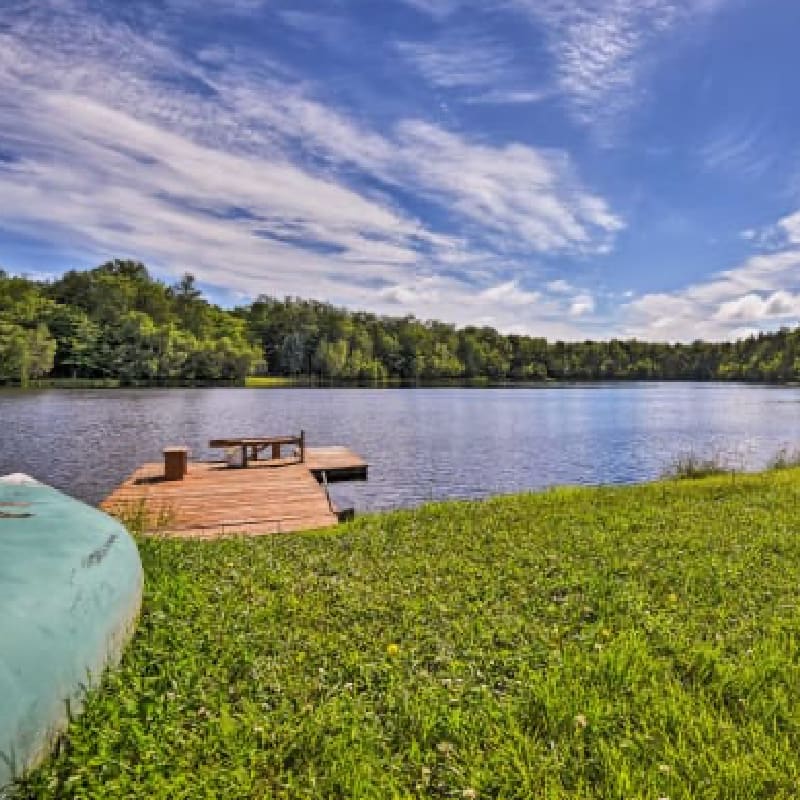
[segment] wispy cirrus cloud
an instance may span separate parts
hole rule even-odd
[[[306,280],[316,280],[367,263],[373,276],[387,281],[400,278],[417,259],[419,244],[444,245],[446,237],[433,237],[418,223],[335,183],[310,175],[288,163],[229,154],[201,145],[110,108],[70,94],[49,92],[30,105],[28,110],[49,132],[37,144],[47,147],[47,158],[25,155],[2,171],[3,226],[30,235],[44,219],[56,235],[109,255],[119,249],[130,255],[144,252],[175,270],[194,268],[206,281],[248,291],[289,291],[296,282],[299,263]],[[327,255],[318,254],[322,243]]]
[[[21,15],[0,33],[0,94],[5,111],[0,122],[0,149],[14,154],[0,165],[0,226],[11,232],[35,237],[46,226],[50,241],[97,258],[124,255],[146,259],[168,275],[193,270],[201,280],[245,293],[310,294],[337,302],[443,317],[464,323],[478,319],[506,328],[521,326],[565,336],[564,300],[539,291],[529,256],[606,251],[624,224],[603,198],[584,187],[568,154],[519,144],[487,143],[423,119],[402,119],[378,129],[315,97],[314,86],[289,81],[283,66],[255,61],[235,50],[192,58],[173,47],[167,31],[146,39],[124,24],[90,12],[82,0],[61,0]],[[421,202],[438,206],[441,225],[422,224],[414,208]]]
[[[605,118],[615,115],[636,101],[642,60],[648,43],[676,23],[677,7],[668,0],[580,0],[574,3],[566,3],[559,0],[517,0],[518,4],[545,27],[549,51],[554,59],[557,84],[567,98],[574,116],[580,123],[596,125],[599,114]]]
[[[563,151],[534,148],[517,143],[500,146],[477,142],[424,120],[401,120],[387,135],[366,129],[341,113],[293,90],[275,90],[269,94],[245,92],[234,90],[235,106],[248,119],[266,121],[272,131],[334,165],[352,165],[387,184],[401,186],[441,205],[474,238],[481,239],[504,252],[534,249],[542,253],[606,252],[624,223],[603,198],[585,189],[570,158]]]
[[[396,46],[399,52],[433,85],[441,88],[488,87],[507,80],[510,74],[513,57],[509,50],[487,36],[461,34],[428,41],[399,41]]]
[[[777,163],[778,155],[768,139],[768,126],[762,118],[756,121],[746,121],[730,122],[717,128],[699,150],[699,154],[702,164],[707,170],[724,172],[735,177],[748,179],[761,177]]]
[[[553,92],[550,88],[534,89],[492,88],[481,93],[473,94],[465,98],[465,102],[472,104],[493,105],[524,105],[538,103],[549,99],[553,96]]]
[[[601,143],[612,144],[622,120],[648,97],[647,80],[660,60],[713,16],[730,4],[733,0],[505,0],[491,9],[496,14],[515,13],[526,18],[543,41],[550,58],[549,73],[544,79],[539,74],[536,86],[514,86],[515,93],[506,95],[522,102],[538,102],[558,94],[563,97],[571,117],[579,124],[592,130]],[[453,76],[459,76],[457,65],[464,64],[463,79],[470,77],[470,53],[477,67],[483,56],[480,47],[449,50],[444,45],[437,49],[430,42],[414,53],[419,66],[433,82],[444,81],[450,66]],[[438,23],[449,22],[456,11],[486,12],[486,6],[471,0],[401,0],[429,14]],[[486,64],[486,75],[498,74],[497,60]],[[477,83],[480,74],[477,68],[473,74]]]
[[[562,151],[537,150],[517,143],[498,148],[467,141],[455,134],[421,121],[406,121],[399,126],[399,138],[414,167],[414,174],[425,192],[442,201],[473,224],[486,229],[489,238],[498,248],[512,252],[522,246],[542,252],[606,252],[624,223],[599,196],[586,192],[577,178],[570,160]]]
[[[262,9],[271,0],[203,0],[202,4],[191,0],[165,0],[166,6],[180,12],[186,12],[215,14],[222,10],[225,14],[249,15]]]
[[[540,102],[553,96],[552,88],[531,86],[531,81],[515,59],[514,50],[497,40],[484,34],[448,32],[444,35],[425,41],[401,41],[396,43],[397,50],[433,87],[461,91],[459,99],[469,103],[521,105]]]
[[[753,115],[751,89],[779,80],[777,53],[747,66],[752,82],[741,82],[725,26],[703,27],[728,4],[739,6],[728,28],[745,31],[752,12],[734,0],[508,0],[489,5],[471,0],[399,0],[380,5],[271,0],[195,3],[185,0],[6,0],[0,22],[0,239],[12,254],[19,240],[63,255],[81,254],[81,265],[116,254],[143,258],[166,279],[188,268],[206,283],[232,287],[239,292],[312,295],[344,304],[569,338],[626,334],[652,338],[722,337],[796,321],[800,259],[800,212],[742,233],[743,240],[731,243],[726,220],[775,219],[774,196],[719,198],[719,173],[759,179],[778,166],[791,175],[796,112],[787,96],[784,111],[760,101],[768,113]],[[670,274],[640,277],[653,250],[672,247],[685,254],[697,245],[704,254],[681,289]],[[707,37],[715,67],[695,92],[681,70],[682,46]],[[733,268],[708,275],[715,254],[710,239],[755,255],[729,259]],[[637,110],[637,146],[598,156],[596,144],[616,144]],[[652,286],[662,277],[667,290],[624,294],[637,280]],[[659,67],[668,61],[676,69],[657,74],[665,98],[648,95]],[[692,265],[684,258],[676,275],[685,276]],[[713,202],[701,203],[703,191],[714,191]],[[706,117],[715,123],[697,134]],[[690,212],[680,206],[691,192]]]
[[[359,28],[355,21],[344,14],[324,8],[313,10],[299,10],[295,8],[278,8],[276,13],[283,23],[309,41],[324,43],[330,49],[345,52],[350,51],[353,46],[353,40],[359,36]]]
[[[707,16],[722,6],[726,0],[537,0],[510,0],[511,5],[525,14],[544,30],[547,46],[552,58],[557,87],[566,99],[575,121],[594,128],[602,137],[608,137],[619,117],[642,100],[644,95],[643,80],[655,58],[654,52],[679,26],[693,24],[700,16]]]
[[[464,0],[401,0],[407,5],[435,19],[442,20],[449,16],[463,5]]]

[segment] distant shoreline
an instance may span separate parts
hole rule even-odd
[[[800,386],[798,381],[733,380],[686,378],[644,378],[640,377],[618,378],[592,378],[528,380],[493,380],[488,378],[421,380],[389,379],[377,381],[319,379],[314,377],[254,376],[243,380],[194,381],[178,380],[155,380],[124,381],[113,378],[102,379],[80,378],[54,378],[31,380],[24,387],[18,382],[0,383],[0,391],[38,391],[50,389],[69,390],[134,389],[225,388],[271,389],[300,388],[328,389],[335,388],[387,388],[540,388],[566,386],[618,385],[635,384],[682,384],[774,386],[788,388]]]

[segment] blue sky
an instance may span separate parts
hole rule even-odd
[[[165,281],[191,270],[217,301],[230,304],[262,294],[306,296],[376,312],[432,318],[559,338],[631,336],[662,340],[722,339],[798,323],[800,313],[800,95],[793,89],[800,59],[796,42],[800,4],[787,0],[496,0],[204,0],[3,0],[0,21],[0,266],[33,276],[92,266],[110,257],[138,257]]]

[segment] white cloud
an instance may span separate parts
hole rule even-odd
[[[458,97],[465,102],[475,104],[517,105],[541,102],[554,94],[551,88],[529,88],[525,75],[515,62],[514,52],[496,40],[484,35],[448,32],[440,37],[426,41],[401,41],[395,46],[405,59],[436,88],[466,90]]]
[[[787,243],[795,245],[800,245],[800,210],[784,217],[778,221],[777,226],[778,230],[785,236]]]
[[[461,226],[470,223],[469,235],[486,238],[503,251],[574,252],[606,252],[624,223],[603,198],[582,187],[570,158],[563,151],[538,149],[517,143],[500,146],[476,142],[423,120],[404,120],[385,136],[357,124],[339,112],[290,90],[271,85],[268,92],[239,88],[229,91],[235,113],[246,123],[266,125],[271,132],[335,164],[353,165],[385,182],[422,195],[443,205]]]
[[[22,160],[5,176],[1,190],[5,227],[33,237],[46,218],[50,237],[97,253],[143,255],[175,273],[189,268],[207,281],[245,291],[297,292],[299,273],[305,282],[330,281],[331,273],[355,270],[359,264],[368,264],[371,275],[390,279],[403,274],[418,258],[413,242],[426,235],[418,225],[341,187],[309,176],[289,165],[263,163],[211,151],[105,109],[75,103],[72,97],[55,97],[40,113],[69,111],[74,124],[84,127],[89,120],[109,124],[114,140],[83,141],[74,130],[63,128],[58,149],[65,162],[59,166]],[[321,241],[331,252],[323,257],[304,243]],[[139,146],[147,152],[147,163],[141,162]],[[127,153],[117,151],[119,144],[127,147]]]
[[[205,0],[201,3],[197,3],[196,0],[166,0],[166,5],[182,13],[217,13],[221,11],[227,14],[250,15],[261,10],[268,4],[270,0]]]
[[[438,20],[442,20],[450,15],[462,5],[463,0],[403,0],[407,5]]]
[[[626,334],[667,340],[730,339],[763,323],[793,325],[800,317],[800,249],[794,247],[777,252],[753,256],[737,267],[721,272],[707,280],[670,293],[650,293],[633,299],[622,309]]]
[[[558,279],[547,283],[546,287],[551,292],[557,294],[568,294],[575,291],[574,287],[568,282],[562,279]]]
[[[718,308],[713,318],[721,322],[752,323],[795,316],[800,316],[800,295],[795,295],[782,290],[767,294],[750,293],[736,299],[724,302]]]
[[[749,228],[739,232],[739,236],[744,240],[752,243],[760,248],[772,251],[795,245],[800,245],[800,211],[796,211],[781,218],[776,223],[756,228]]]
[[[486,289],[480,293],[479,297],[481,301],[488,301],[488,303],[493,303],[499,301],[508,306],[527,306],[537,303],[541,298],[541,292],[526,290],[520,287],[517,281],[512,280]]]
[[[578,122],[592,127],[604,138],[621,114],[640,102],[643,94],[642,80],[655,58],[655,47],[680,25],[694,25],[699,17],[706,16],[721,7],[726,0],[534,0],[510,0],[511,4],[544,28],[548,48],[553,59],[557,85],[568,100],[573,116]]]
[[[149,48],[147,68],[141,66],[135,41],[128,41],[115,50],[124,54],[120,79],[116,79],[106,63],[108,49],[114,50],[115,41],[108,31],[94,31],[105,44],[100,54],[89,49],[89,61],[72,51],[65,58],[57,48],[51,57],[44,41],[35,52],[6,36],[9,63],[17,72],[6,85],[9,92],[20,91],[24,82],[31,92],[44,73],[44,92],[49,86],[121,111],[135,106],[139,119],[150,119],[155,126],[201,142],[216,151],[235,152],[274,164],[288,161],[297,148],[337,163],[350,163],[386,181],[422,191],[473,222],[475,234],[483,224],[491,232],[514,236],[522,249],[531,246],[540,251],[587,250],[604,244],[623,225],[602,199],[581,188],[568,157],[560,151],[544,151],[518,144],[499,146],[474,143],[434,125],[416,120],[400,123],[390,137],[364,128],[336,111],[285,87],[272,76],[249,84],[238,69],[208,81],[215,94],[211,100],[162,87],[149,76],[160,68],[177,68],[169,51]],[[28,116],[27,122],[44,139],[59,128],[58,119],[35,121]],[[42,130],[49,121],[53,129]]]
[[[567,4],[559,0],[516,0],[517,4],[545,27],[560,89],[569,99],[573,113],[579,122],[596,124],[598,113],[616,112],[618,108],[635,102],[640,64],[647,42],[672,25],[675,17],[675,6],[666,0],[582,0]]]
[[[469,103],[489,105],[521,105],[538,103],[553,97],[553,91],[547,88],[539,89],[531,89],[495,88],[479,93],[470,95],[465,101]]]
[[[573,317],[580,317],[595,311],[595,302],[593,296],[587,293],[576,295],[572,301],[569,308],[569,314]]]
[[[761,119],[755,122],[746,122],[727,123],[715,130],[698,153],[706,169],[728,173],[740,178],[751,179],[761,177],[775,164],[777,156],[774,150],[767,142],[767,126]]]
[[[351,51],[353,41],[359,34],[357,26],[352,19],[341,14],[320,9],[312,11],[292,9],[282,9],[278,13],[282,21],[291,28],[301,33],[306,41],[310,36],[333,50],[345,53]]]
[[[568,318],[563,298],[553,298],[539,291],[526,288],[516,279],[478,288],[451,276],[423,276],[411,283],[387,287],[370,300],[371,306],[380,312],[393,314],[414,313],[421,318],[445,319],[460,325],[489,325],[509,333],[532,333],[553,338],[570,339],[582,338],[582,334]]]
[[[603,199],[584,190],[575,177],[571,163],[564,153],[538,150],[517,143],[498,148],[467,141],[457,135],[422,121],[409,121],[400,125],[399,138],[414,178],[422,189],[477,225],[494,232],[492,240],[499,248],[508,250],[533,249],[540,252],[595,252],[605,246],[624,225],[623,221],[612,213]]]
[[[465,36],[461,35],[425,42],[400,41],[396,46],[399,52],[434,86],[445,88],[464,87],[485,87],[506,79],[510,71],[511,55],[509,51],[487,37]]]
[[[3,229],[85,254],[86,262],[117,256],[143,258],[167,277],[189,269],[203,281],[243,293],[297,294],[386,311],[410,312],[462,322],[491,319],[497,325],[568,337],[564,304],[540,298],[530,254],[585,253],[606,249],[623,224],[602,198],[583,187],[567,154],[523,145],[482,142],[422,120],[405,120],[380,131],[312,98],[313,87],[287,83],[282,65],[254,63],[235,50],[205,48],[196,62],[179,57],[163,32],[146,41],[124,25],[87,14],[79,0],[61,0],[33,9],[35,25],[27,18],[0,31],[0,92],[5,110],[0,122],[0,142],[17,160],[0,164],[0,201]],[[396,187],[440,208],[449,223],[442,227],[424,226],[408,208],[400,206],[385,187]],[[525,280],[507,278],[511,268]]]

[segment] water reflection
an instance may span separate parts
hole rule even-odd
[[[699,454],[721,453],[745,468],[760,468],[782,446],[800,444],[800,389],[716,384],[642,383],[498,389],[202,389],[0,392],[0,472],[24,471],[88,501],[96,502],[142,462],[158,459],[163,445],[187,443],[196,457],[208,457],[207,441],[212,437],[295,432],[305,427],[310,445],[346,444],[364,456],[371,465],[369,483],[335,487],[337,501],[363,510],[410,506],[433,498],[475,497],[560,484],[632,482],[656,477],[676,454],[692,449]]]

